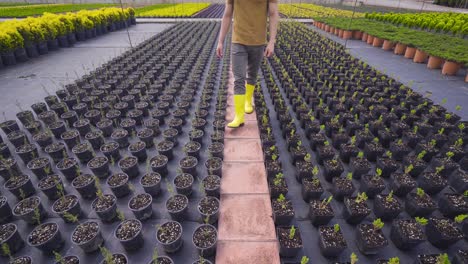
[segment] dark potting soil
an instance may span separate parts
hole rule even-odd
[[[163,224],[158,228],[157,233],[158,240],[162,242],[163,243],[170,243],[176,240],[180,235],[182,231],[182,228],[180,224],[176,222],[170,221],[172,222],[167,222]]]
[[[189,157],[184,157],[180,162],[181,167],[186,168],[190,168],[196,165],[198,162],[196,158],[191,156],[187,156]]]
[[[334,227],[324,226],[319,226],[319,231],[322,237],[325,247],[343,248],[347,246],[346,242],[341,231],[335,232]]]
[[[127,136],[128,134],[127,130],[123,129],[117,129],[112,133],[111,137],[117,139],[122,138]]]
[[[36,147],[36,146],[32,144],[25,144],[21,146],[17,148],[16,147],[16,152],[19,153],[26,153],[31,151],[37,148]]]
[[[28,237],[28,241],[33,245],[38,245],[43,243],[50,239],[57,231],[58,229],[58,225],[54,223],[47,223],[39,226],[34,229]]]
[[[468,212],[468,202],[467,198],[463,195],[453,194],[444,194],[450,202],[455,208],[463,210]]]
[[[153,172],[149,172],[143,176],[141,180],[141,184],[144,186],[151,186],[156,184],[161,181],[161,177],[159,173]]]
[[[408,220],[400,219],[398,220],[397,220],[402,231],[405,236],[415,241],[425,240],[425,234],[420,224],[413,220]]]
[[[372,224],[362,224],[357,226],[357,228],[368,245],[376,246],[380,246],[384,245],[388,242],[386,238],[384,236],[381,230],[376,230]]]
[[[198,138],[204,135],[204,132],[202,130],[196,129],[191,131],[190,130],[189,137],[192,138]]]
[[[0,243],[6,242],[4,241],[11,236],[16,229],[14,225],[10,223],[6,223],[8,224],[0,225]]]
[[[72,167],[77,164],[77,161],[75,159],[71,158],[65,158],[57,164],[57,168],[62,169],[67,169]]]
[[[213,153],[217,153],[223,150],[224,149],[224,145],[223,144],[218,142],[214,142],[213,144],[209,145],[208,150],[209,152]]]
[[[30,257],[24,256],[19,256],[21,257],[17,257],[10,261],[9,264],[32,264],[32,259]]]
[[[49,145],[45,148],[45,151],[49,153],[54,152],[61,150],[65,148],[65,145],[63,143],[59,142],[57,143],[53,143]]]
[[[146,194],[139,194],[134,197],[130,200],[129,207],[132,209],[137,210],[146,207],[152,200],[151,195],[144,193]]]
[[[102,131],[98,130],[97,130],[89,132],[85,135],[85,139],[90,139],[97,138],[102,136]],[[110,144],[113,142],[110,142],[106,144]]]
[[[145,138],[153,135],[153,133],[154,135],[153,130],[149,129],[144,129],[140,130],[137,134],[137,136],[141,138]]]
[[[90,168],[98,168],[105,164],[107,161],[108,160],[104,157],[96,157],[94,158],[88,163]]]
[[[60,183],[60,176],[56,174],[52,174],[54,175],[49,175],[41,180],[38,184],[38,188],[42,190],[51,188],[52,187],[59,183]]]
[[[354,199],[350,199],[346,198],[345,201],[346,204],[348,204],[348,206],[351,212],[356,215],[365,215],[370,214],[371,210],[370,209],[367,205],[366,201],[359,202]]]
[[[291,240],[289,236],[290,234],[290,229],[288,228],[278,228],[277,235],[281,246],[287,248],[298,248],[302,246],[302,239],[297,229],[294,235]]]
[[[161,151],[166,151],[171,149],[171,147],[172,149],[174,145],[175,144],[169,141],[161,141],[163,142],[159,142],[157,146],[157,149]]]
[[[72,241],[77,244],[81,244],[86,242],[89,241],[95,237],[99,230],[99,224],[96,222],[89,221],[91,222],[86,222],[79,225],[76,228],[72,234]]]
[[[191,141],[189,142],[185,145],[185,151],[189,152],[193,152],[197,151],[201,147],[199,143]]]
[[[111,151],[119,148],[119,144],[116,142],[108,142],[104,144],[101,147],[101,151],[105,152],[109,152]]]
[[[415,193],[409,193],[408,195],[412,197],[415,201],[419,207],[428,208],[432,208],[436,206],[435,202],[432,199],[428,194],[424,193],[422,195],[418,195]]]
[[[155,167],[159,167],[162,166],[168,162],[168,161],[167,157],[166,157],[162,155],[157,155],[159,156],[155,156],[151,161],[151,166]]]
[[[49,164],[49,159],[47,158],[42,157],[34,159],[28,163],[28,167],[31,169],[38,169],[44,167],[48,162]]]
[[[275,199],[276,200],[272,200],[272,208],[275,213],[275,214],[283,216],[294,216],[294,209],[291,201],[286,199],[282,201]]]
[[[6,158],[8,159],[4,159],[0,160],[0,169],[7,170],[9,170],[13,165],[14,163],[15,165],[15,160],[11,158]]]
[[[108,263],[106,259],[105,261],[104,259],[103,264],[124,264],[128,263],[126,257],[124,255],[120,254],[113,254],[112,257],[112,263]]]
[[[194,180],[192,175],[186,173],[182,173],[182,174],[177,175],[174,180],[174,184],[179,188],[186,188],[190,186],[193,182]]]
[[[207,167],[207,168],[209,171],[219,168],[221,165],[222,167],[222,161],[221,159],[211,158],[206,161]]]
[[[29,180],[29,177],[26,175],[19,175],[17,176],[12,177],[5,183],[5,187],[9,189],[11,189],[16,188],[21,186]]]
[[[141,229],[142,227],[141,222],[138,221],[133,219],[134,220],[126,220],[120,224],[116,231],[116,237],[121,240],[128,240],[136,236]]]
[[[271,192],[278,193],[283,193],[283,194],[287,193],[288,189],[288,187],[285,179],[283,178],[276,178],[268,183],[271,190]]]
[[[74,146],[72,151],[75,153],[82,153],[90,149],[90,147],[89,143],[85,142],[81,143],[80,143],[75,146]]]
[[[92,205],[94,210],[100,212],[100,211],[104,211],[111,207],[115,202],[115,196],[107,194],[108,195],[103,195],[102,197],[98,197],[94,203]]]
[[[181,210],[187,206],[188,200],[186,196],[180,195],[176,195],[171,197],[170,197],[167,202],[167,209],[174,212],[179,211]]]
[[[15,214],[19,215],[23,215],[30,212],[34,211],[35,209],[39,204],[39,198],[34,196],[25,199],[21,201],[15,206],[14,210]]]
[[[144,142],[143,141],[140,141],[136,142],[132,144],[128,147],[129,150],[135,152],[135,151],[139,151],[145,148],[146,146]]]
[[[60,261],[63,261],[59,263],[62,264],[79,264],[79,258],[75,256],[66,256]]]
[[[78,198],[76,196],[72,195],[67,195],[58,199],[53,205],[53,210],[56,212],[63,212],[71,208],[78,202]]]
[[[72,185],[79,188],[85,186],[89,184],[93,181],[94,181],[94,176],[90,174],[81,174],[73,180]]]
[[[128,182],[128,178],[127,174],[123,173],[117,173],[115,174],[114,174],[110,177],[109,178],[107,182],[109,186],[114,187],[120,186]]]
[[[420,264],[439,264],[440,255],[438,254],[432,254],[430,255],[419,255],[418,258]]]
[[[136,157],[130,156],[128,157],[126,157],[119,161],[119,166],[124,169],[133,167],[135,165],[138,163],[138,159]]]
[[[203,198],[202,198],[198,205],[198,209],[202,214],[207,215],[211,215],[215,213],[219,210],[219,200],[213,197],[208,196]]]
[[[331,204],[327,204],[320,200],[311,200],[309,203],[311,210],[313,210],[313,211],[315,215],[324,216],[332,215],[334,214],[332,209]]]
[[[220,178],[213,175],[209,175],[203,179],[203,186],[207,189],[211,190],[216,188],[216,187],[220,186]]]
[[[74,130],[70,130],[65,132],[61,135],[63,139],[71,139],[76,137],[80,135],[79,134],[78,131]]]
[[[463,235],[458,227],[457,227],[455,222],[450,220],[451,219],[437,218],[433,218],[429,220],[433,222],[435,227],[440,233],[445,235],[445,236],[454,238],[459,237],[463,237]]]
[[[214,245],[216,241],[217,237],[217,233],[215,228],[212,226],[208,225],[204,225],[200,227],[194,232],[193,239],[193,241],[196,246],[203,249],[208,248]]]
[[[388,198],[388,195],[383,195],[379,194],[374,198],[376,199],[380,199],[381,202],[384,208],[389,209],[393,210],[392,211],[401,209],[401,205],[397,198],[393,197],[392,198]]]

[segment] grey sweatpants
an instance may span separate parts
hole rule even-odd
[[[232,55],[231,59],[232,63],[232,68],[234,76],[234,94],[245,94],[245,85],[246,79],[248,84],[255,85],[257,80],[258,71],[262,60],[265,46],[264,45],[256,46],[249,46],[241,44],[236,43],[232,43],[231,50]]]

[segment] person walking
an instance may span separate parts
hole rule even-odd
[[[235,116],[233,121],[227,125],[231,128],[236,128],[244,124],[244,113],[250,114],[254,112],[252,101],[259,68],[263,57],[268,57],[273,56],[279,18],[278,7],[278,0],[226,0],[226,6],[222,21],[216,52],[220,59],[223,55],[223,45],[225,37],[230,27],[233,18],[233,23],[231,53],[232,69],[234,76],[234,94]],[[269,27],[270,35],[268,43],[267,41],[267,22],[269,16]]]

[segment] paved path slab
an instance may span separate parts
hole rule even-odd
[[[226,128],[225,134],[223,172],[221,183],[221,197],[220,214],[218,224],[218,239],[216,263],[225,264],[245,263],[268,264],[275,264],[280,263],[278,247],[273,219],[267,180],[257,122],[255,113],[246,116],[246,122],[243,127],[236,129]],[[233,76],[231,71],[228,92],[229,96],[228,100],[232,100],[233,88]],[[225,120],[231,121],[233,117],[233,106],[230,102]]]

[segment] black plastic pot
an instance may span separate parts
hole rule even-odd
[[[335,232],[333,227],[329,226],[320,226],[319,229],[319,247],[321,252],[323,256],[330,258],[336,257],[340,255],[346,248],[347,246],[346,242],[343,237],[341,231]],[[343,242],[344,240],[344,244],[339,244],[335,242],[337,241],[327,241],[327,233],[332,233],[335,237],[333,238],[340,238],[340,236]]]
[[[397,218],[400,213],[401,213],[402,209],[402,207],[400,203],[396,197],[393,197],[391,201],[395,206],[393,207],[387,207],[386,204],[391,203],[385,200],[389,197],[388,196],[378,194],[374,199],[374,213],[377,218],[381,218],[383,220],[391,220]]]
[[[38,184],[38,189],[40,190],[52,201],[57,199],[60,197],[61,193],[60,193],[57,185],[61,184],[63,189],[63,184],[61,178],[57,175],[52,174],[43,178]],[[55,183],[51,186],[41,188],[43,184],[48,182],[53,182]]]
[[[146,193],[142,193],[144,194],[139,194],[130,199],[128,203],[128,206],[138,220],[143,221],[150,218],[151,217],[153,213],[152,206],[152,202],[153,200],[151,195]],[[144,197],[149,200],[148,204],[147,204],[141,208],[134,208],[131,206],[132,202],[132,200],[137,199],[140,197]]]
[[[4,65],[7,66],[17,65],[15,64],[17,63],[16,58],[14,52],[15,51],[6,51],[1,53],[1,57]]]
[[[67,179],[71,181],[79,175],[80,175],[81,171],[77,160],[73,158],[65,158],[57,164],[56,167],[65,177]]]
[[[60,232],[60,229],[57,223],[53,222],[49,222],[51,223],[45,223],[38,226],[32,231],[28,237],[28,244],[33,247],[35,247],[40,250],[45,254],[51,255],[53,251],[57,251],[64,245],[64,241]],[[55,231],[51,237],[47,240],[40,244],[32,244],[31,241],[31,236],[35,231],[46,225],[49,225],[56,226]]]
[[[95,154],[92,147],[88,142],[86,142],[78,144],[74,147],[73,147],[72,151],[80,161],[81,163],[86,164],[95,156]]]
[[[429,242],[433,245],[439,248],[446,248],[455,243],[459,240],[463,238],[463,234],[459,228],[455,224],[452,220],[445,218],[429,218],[428,224],[426,226],[426,234]],[[438,229],[436,221],[443,221],[447,223],[446,228]],[[448,226],[449,225],[451,230],[449,230]]]
[[[411,219],[396,219],[392,224],[390,233],[390,237],[396,247],[402,250],[409,250],[415,247],[419,244],[425,241],[426,239],[424,232],[422,228],[415,220]],[[404,223],[408,223],[415,226],[419,231],[422,236],[420,237],[416,237],[416,234],[411,233],[409,234],[406,232],[402,225],[406,224]]]
[[[97,177],[102,178],[106,178],[109,174],[109,160],[105,157],[102,156],[98,156],[94,158],[87,163],[87,166]],[[97,165],[97,166],[93,164],[95,162],[99,162],[101,164]]]
[[[127,195],[131,192],[128,181],[129,181],[129,177],[127,174],[123,173],[117,173],[107,178],[107,184],[110,188],[111,190],[117,198],[123,197]],[[119,183],[117,185],[113,184],[110,183],[116,179],[121,179]]]
[[[128,148],[129,152],[135,157],[138,159],[138,162],[142,162],[146,161],[147,157],[146,147],[146,143],[142,141],[138,141],[138,142],[131,144],[130,145]]]
[[[205,166],[208,172],[208,174],[215,175],[219,175],[217,176],[222,177],[222,163],[223,163],[221,159],[217,157],[212,157],[214,158],[210,158],[205,162]]]
[[[5,196],[0,196],[0,224],[3,224],[9,222],[12,216],[12,212],[11,208],[8,203],[7,197]]]
[[[9,254],[12,255],[19,251],[24,245],[24,241],[20,235],[17,225],[13,223],[7,223],[7,224],[0,226],[0,230],[3,234],[3,232],[8,232],[10,233],[8,237],[7,237],[2,241],[2,245],[6,245],[9,250]],[[0,252],[0,256],[7,256],[3,250]]]
[[[46,212],[43,207],[41,203],[41,200],[39,196],[33,196],[22,200],[17,204],[15,206],[12,211],[14,216],[15,216],[29,224],[37,224],[38,222],[39,217],[39,221],[45,218],[47,213]],[[18,207],[20,203],[23,204],[27,204],[31,203],[36,207],[32,210],[24,213],[20,212],[16,212],[17,205]]]
[[[300,247],[291,247],[288,245],[284,244],[284,242],[279,237],[279,253],[281,257],[291,258],[296,256],[302,248],[302,240],[301,236],[300,231],[299,229],[296,229],[295,233],[295,237],[299,237],[298,238],[301,243]],[[287,230],[288,234],[289,233],[290,227],[288,226],[280,226],[276,228],[276,233],[279,234],[281,229],[282,230]]]
[[[111,206],[107,208],[103,209],[99,209],[95,207],[97,202],[99,198],[98,196],[92,203],[92,207],[100,219],[105,222],[111,222],[117,215],[117,207],[116,203],[117,199],[114,195],[110,194],[107,194],[103,196],[106,199],[111,199],[113,202]]]
[[[150,160],[151,167],[153,171],[158,173],[163,177],[165,177],[168,173],[167,167],[168,159],[169,158],[164,155],[157,155]],[[160,164],[157,165],[152,162],[156,160],[161,160],[161,164]]]
[[[129,177],[133,179],[139,175],[139,167],[138,160],[136,157],[130,156],[128,157],[126,157],[120,160],[118,164],[120,169],[129,176]],[[125,162],[129,162],[129,164],[128,166],[123,164]],[[142,149],[145,151],[146,151],[144,148]]]
[[[141,222],[139,220],[135,219],[130,219],[124,221],[119,224],[114,232],[114,237],[116,237],[126,251],[134,251],[139,249],[143,247],[144,241],[142,231],[143,227]],[[129,223],[139,226],[139,230],[131,237],[126,239],[122,239],[117,236],[118,231],[124,224]]]
[[[52,211],[56,214],[60,216],[66,223],[72,223],[72,221],[66,217],[67,214],[72,215],[78,218],[80,217],[82,213],[81,208],[78,197],[72,194],[71,195],[67,195],[62,198],[60,198],[53,203],[52,207]],[[68,196],[71,197],[74,201],[75,202],[71,204],[69,208],[68,208],[63,211],[56,211],[55,209],[55,205],[59,203],[61,200]]]
[[[164,223],[163,223],[158,229],[156,233],[156,238],[159,244],[160,243],[163,247],[164,251],[168,253],[174,253],[176,252],[182,247],[183,243],[182,236],[183,230],[182,226],[179,222],[173,221],[169,221]],[[178,235],[171,241],[166,241],[162,242],[159,237],[160,234],[164,234],[164,230],[167,230],[167,228],[172,225],[177,226],[177,230],[180,230]]]
[[[207,196],[211,196],[219,198],[220,196],[220,184],[221,180],[219,176],[215,175],[209,175],[203,179],[202,182],[205,192]]]
[[[196,157],[191,156],[187,156],[183,158],[179,161],[179,165],[182,171],[183,172],[189,174],[190,174],[195,177],[197,176],[197,172],[196,168],[198,164],[198,161]],[[189,162],[193,164],[187,166],[183,164],[185,163],[183,162]]]
[[[361,205],[362,209],[363,210],[357,211],[359,210],[353,210],[353,204],[356,203],[355,198],[345,198],[344,201],[344,205],[342,213],[344,219],[350,224],[358,224],[362,222],[371,212],[371,211],[364,200]]]
[[[168,200],[166,200],[166,208],[172,219],[176,220],[174,221],[179,221],[184,220],[188,211],[188,198],[185,196],[181,194],[177,194],[168,198]],[[170,210],[168,207],[169,202],[174,199],[181,199],[179,200],[186,204],[180,208],[174,210]]]
[[[99,249],[99,248],[104,242],[104,240],[102,236],[98,222],[92,221],[88,221],[83,223],[76,227],[72,233],[72,235],[71,240],[74,245],[76,245],[82,249],[85,253],[89,253],[94,252]],[[97,230],[94,235],[89,239],[85,241],[78,241],[78,242],[74,240],[75,233],[82,228],[85,227],[91,228],[92,226],[89,225],[97,226]]]
[[[216,251],[217,239],[217,231],[215,227],[211,225],[205,224],[200,226],[196,228],[192,237],[192,241],[196,248],[199,253],[200,256],[205,257],[210,257],[214,255]],[[198,230],[203,229],[201,228],[205,228],[210,229],[215,232],[215,239],[214,243],[213,243],[207,247],[201,247],[196,244],[194,238],[195,235]],[[204,231],[198,231],[201,232],[206,232]]]
[[[74,179],[72,182],[72,187],[76,189],[80,194],[82,197],[86,199],[93,198],[96,196],[96,188],[94,178],[95,177],[89,174],[82,174]],[[84,177],[90,180],[82,180],[81,177]],[[82,184],[81,180],[82,181],[84,182]]]
[[[17,198],[20,200],[29,197],[35,193],[35,190],[31,180],[29,176],[21,174],[22,175],[18,175],[10,177],[4,184],[4,188],[13,194]],[[16,184],[13,183],[17,181],[21,181],[15,185]]]
[[[372,229],[374,228],[372,224],[361,224],[357,226],[356,233],[356,242],[359,249],[362,254],[367,255],[373,255],[377,254],[380,250],[388,245],[388,240],[384,237],[384,239],[381,244],[374,245],[369,243],[365,236],[366,232],[362,230],[367,229]],[[382,230],[381,229],[373,231],[378,233],[382,236],[384,236]]]

